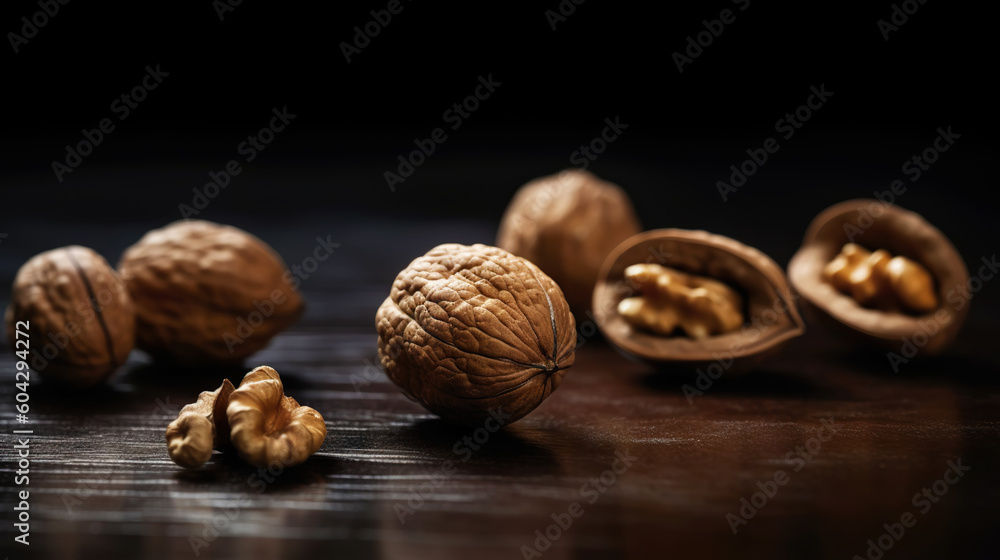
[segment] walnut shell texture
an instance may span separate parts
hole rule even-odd
[[[72,386],[92,386],[108,378],[127,358],[133,347],[135,336],[135,310],[128,291],[117,272],[97,253],[86,247],[71,246],[48,251],[35,256],[23,265],[15,277],[10,303],[5,318],[8,342],[14,351],[24,350],[23,337],[19,346],[16,332],[20,321],[29,321],[29,365],[43,377]]]
[[[618,185],[602,180],[590,172],[572,169],[531,181],[519,189],[506,210],[498,232],[497,245],[536,264],[560,286],[575,314],[589,310],[593,290],[604,258],[621,242],[642,230],[630,199]]]
[[[265,347],[272,338],[297,320],[303,312],[303,299],[287,279],[287,268],[278,254],[260,239],[238,228],[199,220],[176,222],[148,233],[123,254],[118,267],[136,304],[137,326],[137,346],[155,357],[183,365],[234,364]]]
[[[473,424],[484,422],[492,409],[511,416],[510,423],[529,413],[560,385],[567,369],[574,363],[575,322],[559,286],[531,262],[495,247],[478,244],[470,246],[447,244],[438,246],[414,261],[395,278],[389,297],[383,302],[376,315],[381,363],[387,375],[408,395],[433,413],[458,423]]]

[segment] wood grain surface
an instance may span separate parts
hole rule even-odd
[[[107,386],[88,392],[61,393],[32,378],[30,423],[14,422],[13,354],[1,353],[0,417],[3,505],[0,554],[13,558],[496,558],[865,558],[871,544],[908,513],[915,520],[879,558],[995,558],[999,551],[995,541],[1000,462],[996,352],[990,348],[996,319],[976,314],[953,351],[941,357],[915,360],[894,373],[883,353],[858,353],[814,328],[759,370],[739,377],[723,376],[689,398],[681,386],[696,386],[697,372],[662,373],[624,358],[597,336],[586,336],[561,388],[525,419],[496,432],[446,424],[405,398],[376,367],[374,311],[388,291],[392,271],[410,248],[397,248],[381,270],[341,265],[332,284],[304,283],[307,317],[240,368],[229,370],[186,370],[154,364],[138,351]],[[281,373],[288,394],[324,415],[329,433],[320,451],[305,464],[275,473],[260,472],[230,455],[218,454],[200,471],[181,470],[167,456],[163,431],[178,410],[227,376],[236,384],[251,366],[268,363]],[[12,429],[31,428],[30,547],[13,543],[16,462]],[[757,503],[751,515],[740,500]],[[935,501],[918,496],[927,487]],[[962,475],[946,474],[960,464]]]

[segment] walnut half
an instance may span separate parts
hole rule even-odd
[[[241,457],[253,466],[266,467],[279,463],[285,467],[301,464],[318,450],[326,437],[326,428],[324,418],[313,408],[302,406],[293,398],[284,395],[283,385],[277,372],[269,366],[259,366],[245,376],[239,387],[230,396],[227,408],[227,416],[230,426],[230,439]]]
[[[202,392],[197,401],[184,407],[176,420],[169,425],[166,432],[168,451],[172,460],[182,467],[198,468],[211,457],[212,451],[230,442],[243,459],[254,466],[271,468],[275,463],[287,467],[302,463],[319,449],[326,436],[325,421],[317,411],[309,407],[300,406],[296,400],[284,395],[284,389],[277,371],[268,366],[259,366],[247,374],[237,389],[226,378],[218,390]]]
[[[222,384],[216,391],[205,391],[200,394],[197,401],[183,407],[178,417],[168,427],[166,433],[168,452],[172,460],[179,465],[188,468],[197,468],[210,459],[213,449],[217,449],[229,440],[229,426],[226,414],[229,396],[235,390],[229,379],[224,379]]]
[[[751,370],[804,332],[805,325],[798,312],[783,271],[769,256],[754,248],[727,237],[702,231],[675,229],[660,229],[641,233],[628,239],[611,252],[603,265],[593,297],[594,318],[606,339],[624,353],[663,370],[702,370],[730,375]],[[634,296],[636,286],[643,295],[647,294],[639,282],[629,280],[633,265],[654,264],[686,274],[683,291],[689,300],[670,304],[682,319],[689,321],[683,328],[691,336],[665,336],[637,326],[628,320],[628,304],[621,310],[621,303]],[[696,289],[710,287],[709,294],[699,294]],[[706,328],[710,334],[698,337]]]
[[[809,225],[801,246],[788,264],[788,273],[810,322],[841,336],[852,343],[885,348],[899,356],[900,351],[912,357],[906,348],[916,342],[922,356],[940,353],[956,338],[969,312],[968,295],[969,272],[964,259],[945,234],[921,215],[876,199],[856,199],[838,203],[822,211]],[[921,268],[915,269],[898,257],[902,257]],[[877,250],[869,256],[867,250],[854,243]],[[893,279],[887,287],[882,281]],[[888,266],[894,260],[899,264]]]

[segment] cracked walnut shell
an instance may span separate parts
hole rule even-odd
[[[801,246],[788,264],[789,281],[801,296],[804,311],[811,322],[853,343],[901,352],[908,345],[918,345],[921,353],[931,355],[941,352],[955,339],[969,311],[968,270],[962,257],[946,235],[918,214],[876,199],[855,199],[836,204],[822,211],[809,225]],[[878,253],[904,257],[922,268],[929,277],[925,279],[914,278],[913,270],[908,270],[907,281],[918,286],[919,306],[880,305],[872,293],[873,306],[867,307],[853,294],[844,293],[830,275],[837,271],[831,264],[849,243]]]
[[[573,364],[576,339],[575,323],[560,287],[534,264],[504,250],[480,244],[473,245],[445,244],[434,248],[401,271],[376,315],[379,353],[384,372],[411,398],[439,416],[456,422],[472,424],[485,421],[491,410],[511,414],[510,423],[529,413],[560,385],[566,370]]]
[[[103,381],[124,363],[133,347],[135,335],[135,313],[132,300],[120,277],[99,254],[86,247],[70,246],[44,252],[32,258],[21,267],[14,280],[10,303],[5,316],[7,339],[13,351],[29,350],[29,365],[43,377],[72,386],[91,386]],[[16,335],[18,330],[23,330],[24,322],[29,322],[30,343]]]
[[[707,232],[678,229],[661,229],[641,233],[626,240],[611,252],[603,265],[594,294],[593,308],[598,326],[609,342],[626,354],[665,370],[712,368],[730,375],[749,371],[804,332],[805,325],[797,310],[794,297],[781,268],[763,252],[727,237]],[[716,334],[699,338],[653,334],[630,324],[619,310],[620,303],[640,291],[640,285],[626,277],[625,271],[634,265],[652,263],[719,282],[734,289],[741,297],[740,305],[743,324]]]
[[[303,311],[303,299],[288,280],[290,276],[280,256],[260,239],[238,228],[200,220],[178,221],[148,233],[124,253],[118,267],[135,303],[137,323],[136,345],[155,357],[183,365],[236,364],[266,346],[271,339],[298,319]]]

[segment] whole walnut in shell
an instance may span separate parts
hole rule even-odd
[[[303,311],[303,300],[288,280],[290,276],[280,256],[260,239],[238,228],[199,220],[177,222],[150,232],[124,252],[118,267],[135,303],[137,320],[137,346],[156,357],[183,365],[234,364],[265,347],[272,337],[296,321]]]
[[[132,300],[120,277],[99,254],[86,247],[71,246],[48,251],[35,256],[23,265],[15,277],[10,302],[5,318],[8,343],[15,352],[28,350],[30,367],[45,378],[75,386],[90,386],[105,380],[126,360],[133,347],[135,334],[135,314]],[[17,331],[27,332],[31,337],[18,336]]]
[[[536,264],[560,285],[574,312],[578,314],[590,308],[593,289],[605,257],[622,241],[642,230],[630,199],[620,187],[583,170],[566,170],[561,173],[536,179],[521,187],[507,208],[498,231],[497,245]]]
[[[461,423],[474,424],[484,422],[492,410],[512,422],[529,413],[560,385],[566,370],[574,363],[575,323],[564,296],[556,283],[532,263],[498,248],[484,245],[443,244],[433,249],[398,274],[388,296],[376,314],[381,363],[387,375],[410,397],[443,418]]]

